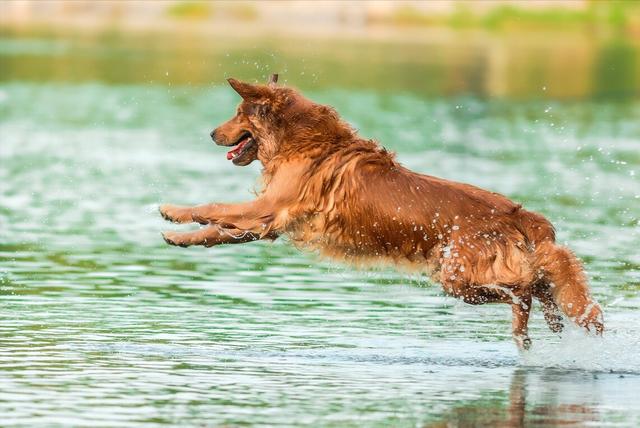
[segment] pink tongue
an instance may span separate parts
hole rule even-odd
[[[232,150],[228,152],[226,156],[227,158],[227,160],[231,160],[241,151],[244,146],[244,145],[250,140],[246,139],[237,146]]]

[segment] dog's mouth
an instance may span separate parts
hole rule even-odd
[[[230,146],[234,148],[227,153],[227,159],[232,161],[235,164],[242,164],[245,156],[255,150],[257,145],[256,141],[251,133],[247,131],[243,132],[235,143]]]

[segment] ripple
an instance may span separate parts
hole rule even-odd
[[[155,208],[159,202],[193,203],[249,199],[258,168],[233,168],[207,139],[207,130],[229,112],[209,108],[212,99],[232,100],[227,88],[179,88],[194,103],[176,105],[164,87],[2,83],[5,99],[0,127],[0,409],[4,425],[82,425],[95,420],[95,426],[322,425],[427,425],[467,412],[492,415],[486,426],[501,425],[521,392],[541,424],[559,420],[600,426],[638,420],[640,405],[629,397],[640,387],[638,312],[640,305],[636,179],[629,173],[638,168],[636,104],[620,110],[594,104],[554,104],[555,117],[565,129],[552,128],[540,115],[540,104],[456,100],[477,113],[460,114],[451,102],[388,95],[382,104],[376,94],[332,91],[311,96],[336,106],[369,136],[399,136],[385,141],[410,168],[474,183],[505,193],[548,215],[558,226],[559,234],[585,261],[597,297],[604,305],[608,329],[602,341],[570,329],[560,338],[548,331],[537,307],[531,321],[532,350],[520,356],[510,338],[510,309],[504,305],[472,307],[450,299],[428,281],[390,271],[360,272],[300,253],[283,242],[184,250],[164,246],[158,231],[172,227],[158,218]],[[407,122],[416,131],[402,132]]]

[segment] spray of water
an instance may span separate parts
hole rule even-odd
[[[568,326],[562,336],[554,340],[543,340],[534,342],[534,346],[527,352],[522,354],[522,363],[527,366],[564,368],[604,372],[635,373],[640,375],[640,335],[638,331],[620,327],[615,327],[606,331],[604,337],[589,336],[576,327]]]

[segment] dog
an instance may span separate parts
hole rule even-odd
[[[275,74],[267,84],[251,84],[231,78],[227,81],[242,99],[235,116],[211,132],[211,137],[217,145],[230,147],[226,158],[236,165],[245,166],[257,160],[262,164],[263,188],[254,200],[236,204],[214,203],[191,207],[162,204],[159,209],[164,219],[178,223],[197,223],[207,226],[191,233],[165,232],[162,237],[168,244],[177,246],[235,244],[286,236],[298,247],[359,266],[388,264],[430,276],[445,292],[470,304],[506,303],[512,306],[512,336],[520,349],[529,349],[531,343],[527,327],[533,297],[539,301],[549,328],[556,333],[563,329],[563,315],[590,332],[601,335],[604,329],[602,309],[591,296],[581,262],[570,250],[557,244],[553,225],[540,214],[526,210],[506,197],[474,186],[417,173],[402,166],[391,153],[374,141],[362,138],[330,107],[312,102],[295,89],[278,85]]]

